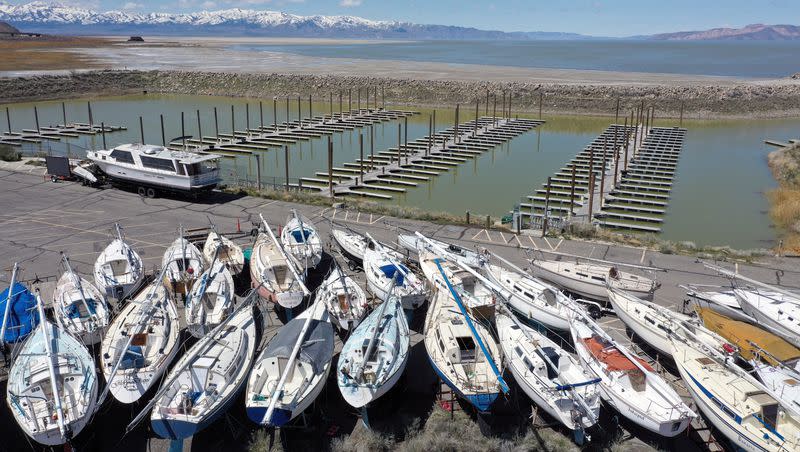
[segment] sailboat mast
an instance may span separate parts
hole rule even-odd
[[[56,371],[54,363],[54,356],[51,341],[48,331],[50,323],[46,319],[42,301],[40,296],[39,289],[36,289],[35,296],[36,296],[38,313],[40,318],[40,325],[44,339],[45,349],[48,359],[48,368],[54,405],[56,410],[59,429],[63,438],[66,439],[67,431],[64,421],[64,415],[58,388]]]
[[[295,218],[298,222],[300,226],[301,237],[303,238],[303,245],[305,249],[304,256],[305,264],[305,272],[308,268],[308,262],[309,247],[303,223],[302,218],[297,212],[296,209],[292,209],[293,214]]]
[[[715,271],[727,277],[734,279],[738,279],[750,283],[768,290],[776,292],[795,299],[800,299],[800,294],[795,293],[761,282],[757,280],[746,277],[737,272],[733,272],[722,267],[704,262],[703,264],[705,267]]]
[[[287,255],[285,250],[275,236],[266,220],[264,218],[262,214],[259,214],[261,220],[266,230],[279,251],[287,263],[287,267],[289,268],[293,275],[295,279],[298,283],[306,296],[310,295],[310,292],[300,278],[295,268],[290,259]]]
[[[388,305],[392,299],[391,294],[395,287],[397,279],[397,275],[396,272],[392,279],[392,283],[387,293],[387,300],[383,302],[378,317],[378,321],[368,344],[365,354],[362,356],[362,360],[355,373],[355,380],[360,380],[366,363],[373,351],[380,327],[381,321],[383,318]]]
[[[13,288],[16,282],[16,278],[18,267],[18,263],[15,262],[12,270],[12,274],[8,291],[8,295],[6,301],[3,317],[2,326],[0,329],[0,342],[5,342],[5,335],[7,327],[7,322],[13,295]]]

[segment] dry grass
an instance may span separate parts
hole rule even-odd
[[[795,145],[774,151],[769,154],[769,166],[780,187],[771,191],[767,195],[770,202],[770,216],[773,221],[782,231],[783,246],[781,251],[787,254],[800,254],[800,146]]]
[[[73,37],[56,39],[46,38],[14,39],[0,39],[0,52],[3,56],[0,60],[0,71],[45,70],[58,70],[87,69],[100,67],[93,60],[77,52],[67,51],[71,48],[79,48],[105,46],[110,45],[111,41],[98,38],[91,38]]]

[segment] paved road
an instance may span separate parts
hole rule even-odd
[[[129,241],[142,256],[148,270],[159,265],[163,252],[176,236],[179,224],[187,228],[205,227],[211,219],[222,234],[250,230],[261,212],[274,227],[284,224],[291,208],[295,208],[316,223],[323,238],[328,238],[329,218],[360,231],[368,231],[378,240],[393,242],[399,230],[414,231],[469,247],[484,247],[521,266],[525,266],[527,253],[538,257],[543,249],[663,269],[654,275],[663,283],[654,298],[659,304],[678,309],[686,297],[678,285],[688,283],[725,284],[729,281],[713,274],[693,257],[662,254],[637,248],[586,242],[536,238],[480,229],[399,219],[338,209],[308,206],[257,198],[215,194],[208,201],[195,203],[172,199],[144,199],[126,191],[93,189],[72,183],[51,183],[36,175],[0,170],[0,272],[0,287],[8,282],[12,262],[20,262],[25,280],[40,279],[44,291],[58,273],[59,252],[67,251],[76,270],[82,274],[90,274],[96,257],[112,238],[114,222],[120,222]],[[411,360],[403,386],[369,413],[373,426],[386,431],[398,430],[429,411],[437,381],[427,362],[419,333],[423,314],[417,313],[412,326],[415,331]],[[121,433],[137,409],[113,403],[105,407],[90,429],[77,439],[89,449],[166,450],[169,443],[152,439],[143,426],[120,441]],[[344,404],[333,380],[324,392],[309,422],[319,435],[348,433],[355,425],[357,413]],[[235,449],[242,448],[252,427],[238,408],[224,421],[214,425],[184,445],[185,449],[203,450],[211,445]],[[796,259],[763,258],[757,265],[740,265],[741,273],[769,283],[776,283],[776,272],[781,272],[780,282],[787,288],[800,288],[800,273]],[[531,402],[515,397],[501,403],[493,426],[494,431],[503,430],[502,424],[525,425]],[[283,429],[282,436],[290,447],[318,447],[326,443],[324,439],[309,440],[308,429]],[[0,435],[19,447],[27,448],[25,438],[13,422],[1,422]],[[601,322],[612,334],[624,339],[624,326],[614,316],[605,316]],[[633,437],[629,445],[640,445],[658,440],[622,423]],[[661,443],[659,447],[695,447],[687,439]],[[274,314],[270,313],[273,325],[265,330],[271,334],[280,324]],[[0,419],[11,419],[5,408],[0,408]],[[240,243],[250,243],[252,239],[242,237]],[[332,250],[329,238],[325,249]]]

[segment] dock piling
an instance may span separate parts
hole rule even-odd
[[[433,127],[432,116],[429,116],[429,131],[427,143],[427,147],[425,156],[428,156],[431,150],[433,134]]]
[[[497,102],[497,97],[495,93],[493,96],[493,115],[492,113],[493,121],[493,127],[496,126],[497,120],[496,112]]]
[[[160,123],[162,142],[162,146],[166,147],[165,133],[164,122],[163,114],[160,114]]]
[[[331,199],[334,195],[333,188],[333,146],[332,141],[330,136],[328,136],[328,142],[327,140],[328,148],[328,186]]]
[[[592,171],[589,178],[589,197],[588,220],[589,224],[591,224],[593,213],[594,188],[595,186],[595,176]]]
[[[681,101],[680,105],[679,122],[679,126],[683,127],[682,126],[683,116],[684,105],[684,101]]]
[[[141,116],[139,116],[140,133],[141,143],[144,144],[145,144],[144,134],[143,125],[143,117]]]
[[[87,106],[90,129],[93,125],[93,115],[92,111],[91,104],[90,102],[87,102]]]
[[[542,227],[542,237],[546,236],[548,227],[549,213],[549,205],[551,189],[552,179],[551,177],[548,177],[547,182],[545,198],[545,204],[544,209]]]
[[[215,135],[218,142],[219,140],[219,133],[218,116],[217,109],[218,108],[214,107],[214,115],[215,131]]]
[[[10,115],[10,111],[9,107],[6,107],[7,126],[9,135],[12,132]]]
[[[628,120],[627,115],[624,122],[625,137],[624,160],[624,171],[627,172],[628,166],[628,154],[630,138],[630,132],[628,128]]]
[[[542,119],[542,115],[543,99],[543,93],[541,90],[539,93],[539,114],[538,118],[541,119]]]
[[[290,128],[289,118],[290,114],[290,99],[288,95],[286,97],[286,121],[285,123],[287,132]]]
[[[364,136],[362,132],[360,132],[359,135],[359,145],[360,157],[359,161],[360,173],[360,183],[363,184],[364,180],[363,181],[364,171],[363,163],[364,159],[364,149],[363,140]]]
[[[357,106],[358,114],[362,113],[361,112],[361,90],[359,86],[357,89]]]
[[[260,128],[263,128],[264,126],[263,106],[263,102],[261,101],[259,101],[259,108],[260,124]]]
[[[397,152],[398,159],[398,163],[401,161],[403,149],[402,144],[402,123],[398,123],[398,154]],[[393,156],[394,155],[390,156],[390,163],[393,163]]]
[[[459,117],[459,105],[457,102],[455,112],[455,118],[454,131],[455,131],[454,138],[454,142],[457,143],[459,142],[458,137],[459,139],[459,131],[458,127]]]
[[[607,158],[607,137],[604,137],[603,148],[603,161],[601,166],[600,195],[600,209],[604,208],[603,207],[604,194]]]
[[[277,133],[277,96],[273,96],[273,131]]]
[[[200,114],[200,110],[198,109],[197,108],[196,112],[198,131],[198,137],[200,141],[200,146],[204,145],[203,144],[203,138],[201,122]]]
[[[408,118],[406,115],[403,119],[404,123],[404,152],[405,156],[406,164],[408,164]]]
[[[576,176],[576,164],[574,163],[572,164],[571,179],[570,204],[570,210],[569,214],[570,218],[574,215],[574,202],[575,198]]]
[[[371,159],[371,163],[374,164],[374,125],[370,123],[370,147]]]
[[[105,130],[104,122],[101,122],[101,132],[103,147],[103,149],[107,149],[106,141]]]
[[[290,186],[289,177],[289,146],[285,144],[284,149],[285,171],[285,182],[286,190],[288,191]]]
[[[476,98],[476,104],[475,117],[473,133],[473,137],[474,139],[477,135],[478,124],[479,116],[479,99]]]
[[[303,118],[302,114],[301,97],[299,94],[297,99],[298,111],[298,118],[299,128],[302,129],[303,127]]]
[[[66,111],[65,106],[65,102],[63,102],[61,103],[62,109],[62,115],[63,123],[62,123],[66,128],[67,122]]]
[[[231,125],[232,123],[231,130],[231,135],[235,142],[236,139],[235,120],[234,108],[234,105],[231,105]]]
[[[256,170],[257,186],[257,190],[260,191],[262,190],[262,185],[261,168],[260,159],[261,155],[257,153],[256,153],[254,154],[253,154],[256,160]]]
[[[309,123],[311,124],[313,121],[313,111],[312,96],[310,93],[308,98],[309,112]]]
[[[186,149],[185,126],[184,116],[184,112],[181,112],[181,133],[182,147],[185,152]]]
[[[620,105],[620,99],[618,96],[616,100],[615,115],[615,124],[619,123],[618,122]]]
[[[250,126],[249,107],[249,103],[247,103],[245,104],[246,108],[246,133],[249,138],[250,135]]]
[[[34,110],[35,124],[37,132],[38,133],[40,133],[40,127],[38,115],[38,110],[37,106],[34,105]]]
[[[352,88],[348,88],[348,116],[352,117]]]

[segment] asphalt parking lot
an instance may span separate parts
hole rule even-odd
[[[35,175],[0,170],[0,287],[8,283],[12,264],[17,261],[22,269],[21,279],[41,287],[46,300],[59,273],[60,251],[68,254],[75,270],[82,275],[91,275],[95,258],[113,238],[113,224],[119,222],[128,241],[141,256],[149,272],[159,266],[166,247],[177,237],[178,228],[204,228],[213,222],[220,233],[238,236],[238,243],[249,247],[253,239],[246,235],[262,213],[274,228],[284,224],[293,207],[315,222],[328,252],[337,256],[329,235],[329,219],[360,231],[367,231],[380,241],[394,243],[398,232],[415,231],[463,246],[486,248],[525,268],[527,256],[541,256],[541,249],[663,269],[653,275],[662,283],[654,298],[657,303],[678,310],[686,297],[679,284],[729,284],[728,280],[714,274],[693,257],[662,254],[642,249],[604,244],[515,235],[510,233],[392,218],[340,209],[301,205],[250,197],[216,194],[201,202],[162,198],[148,199],[129,192],[114,189],[100,190],[67,182],[53,183]],[[413,323],[412,356],[402,386],[369,413],[372,424],[390,430],[392,424],[423,415],[430,409],[437,386],[435,377],[427,362],[421,341],[421,320],[416,316]],[[75,440],[87,450],[167,450],[170,443],[152,438],[145,425],[122,439],[124,427],[137,412],[135,408],[112,402],[102,410],[89,429]],[[323,438],[309,442],[307,429],[299,427],[281,433],[289,445],[316,447],[326,443],[324,435],[348,434],[355,426],[358,413],[345,406],[333,379],[328,385],[308,422]],[[253,428],[240,409],[184,444],[184,450],[207,450],[212,446],[235,450],[245,448],[248,434]],[[796,258],[765,257],[755,265],[739,265],[739,271],[752,278],[794,289],[800,287],[800,267]],[[0,434],[3,438],[0,449],[26,450],[28,443],[5,407],[0,409]],[[523,418],[531,407],[519,412],[520,399],[514,399],[507,410],[499,409],[498,418],[507,415],[518,423],[531,422]],[[618,338],[627,340],[623,324],[615,316],[605,316],[599,322]],[[632,431],[631,447],[655,440],[640,432]],[[267,337],[279,327],[280,319],[270,312],[269,321],[265,322]],[[678,439],[679,443],[658,443],[663,447],[696,447],[691,441]],[[363,272],[355,276],[363,283]]]

